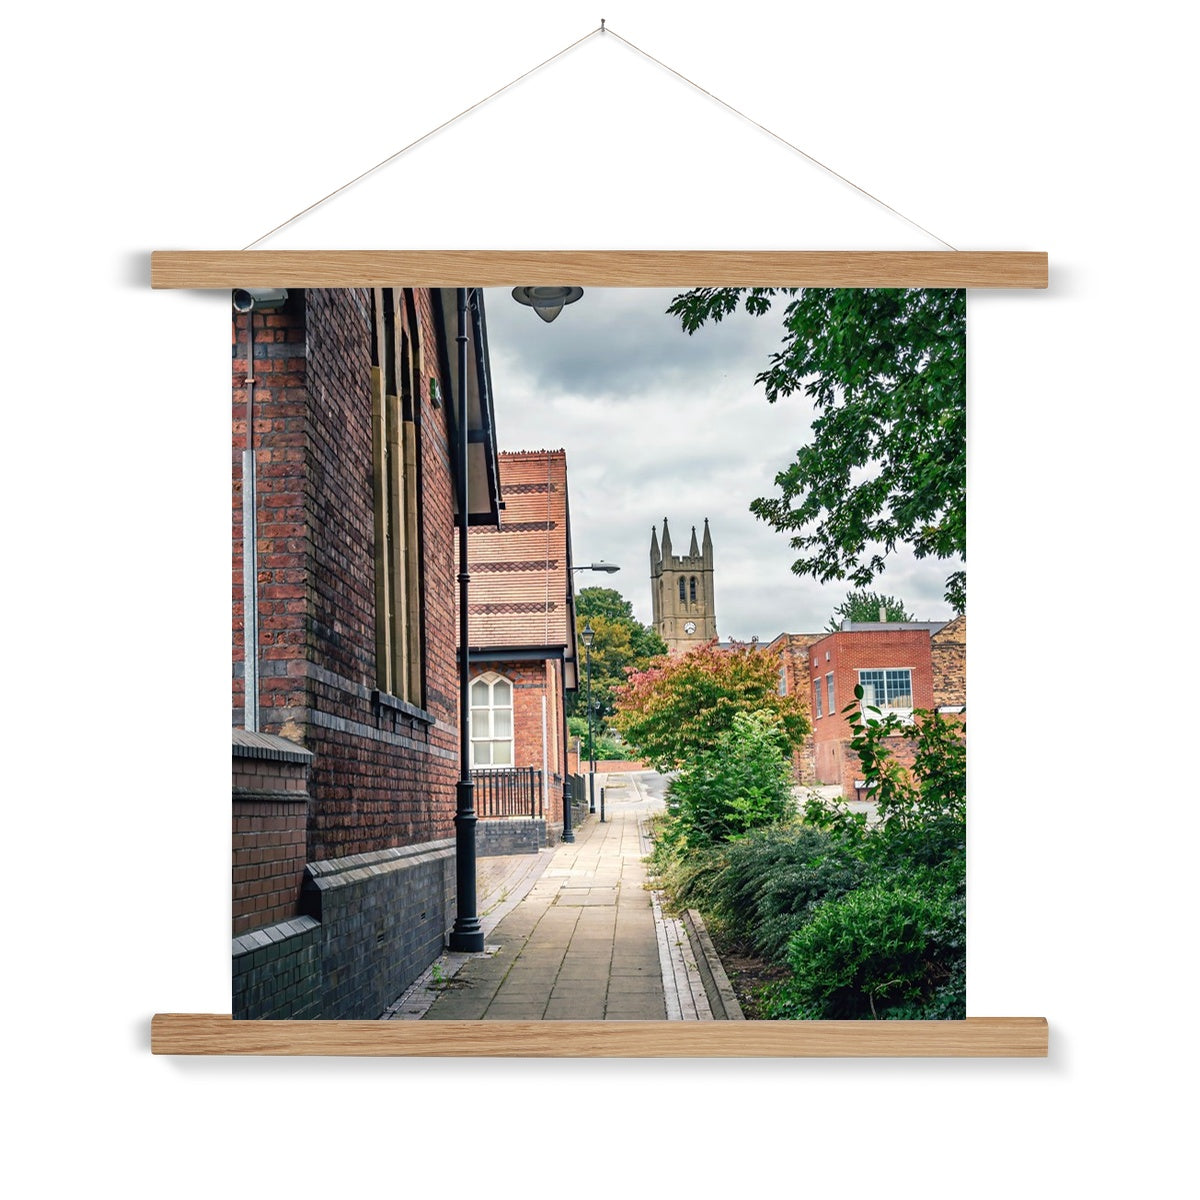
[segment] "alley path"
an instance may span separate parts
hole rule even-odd
[[[606,822],[599,822],[599,811],[576,830],[576,841],[539,854],[538,861],[489,859],[480,864],[492,881],[492,920],[484,919],[487,950],[481,955],[444,955],[418,987],[402,998],[388,1015],[394,1019],[471,1020],[631,1020],[712,1019],[708,1011],[697,1011],[691,978],[696,972],[681,961],[680,937],[665,924],[646,887],[644,820],[662,807],[660,778],[649,772],[597,777],[597,809],[601,780],[605,788]]]

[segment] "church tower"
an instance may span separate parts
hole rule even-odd
[[[692,527],[688,554],[679,556],[673,554],[668,522],[664,517],[661,546],[656,528],[652,528],[650,551],[650,570],[654,629],[663,639],[672,653],[685,652],[717,637],[713,585],[713,561],[712,544],[707,517],[704,522],[703,539],[698,544],[696,530]]]

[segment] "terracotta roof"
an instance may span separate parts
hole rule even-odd
[[[567,596],[571,589],[569,518],[565,451],[560,449],[499,453],[499,467],[502,508],[499,527],[476,526],[469,531],[469,638],[471,647],[573,647],[573,613]]]

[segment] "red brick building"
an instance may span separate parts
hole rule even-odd
[[[483,298],[472,301],[467,379],[457,379],[455,290],[388,288],[293,291],[233,320],[233,436],[234,1016],[377,1017],[440,951],[455,915],[454,786],[458,776],[454,424],[459,387],[466,388],[469,407],[471,521],[495,524],[500,507]],[[248,425],[253,431],[253,462],[244,458]]]
[[[838,784],[847,798],[854,796],[854,782],[861,774],[857,758],[849,749],[850,727],[841,709],[854,701],[854,687],[861,683],[865,689],[864,705],[905,716],[915,709],[965,710],[966,618],[960,615],[949,622],[871,623],[845,623],[839,632],[812,634],[780,634],[767,647],[780,656],[780,693],[805,695],[813,731],[793,756],[795,779],[800,784]],[[896,739],[892,751],[902,763],[910,758],[908,742]]]
[[[473,528],[469,537],[471,584],[469,627],[471,676],[471,763],[480,817],[481,853],[533,848],[522,838],[515,841],[499,838],[492,818],[531,816],[542,823],[541,842],[561,835],[563,820],[563,784],[567,771],[566,692],[579,686],[566,456],[562,449],[499,454],[499,470],[502,510],[498,526]]]
[[[878,708],[883,715],[895,714],[903,719],[910,717],[914,709],[931,710],[939,705],[934,689],[931,637],[946,626],[944,622],[866,623],[845,623],[840,631],[826,635],[809,646],[809,690],[817,780],[824,784],[839,784],[847,798],[854,795],[854,781],[862,775],[858,758],[849,748],[851,729],[842,708],[854,702],[856,685],[864,687],[862,709]],[[903,763],[908,757],[908,742],[898,737],[892,753]]]

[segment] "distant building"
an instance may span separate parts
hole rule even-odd
[[[563,827],[563,786],[567,771],[566,693],[579,686],[566,456],[562,449],[499,454],[502,513],[498,526],[473,528],[468,538],[471,581],[469,624],[471,678],[471,766],[479,815],[478,840],[480,854],[520,852],[557,839]]]
[[[782,633],[766,645],[766,649],[779,656],[779,679],[778,690],[780,695],[806,697],[806,707],[811,708],[809,649],[814,642],[822,638],[824,634],[796,633]],[[793,751],[793,771],[796,782],[807,785],[817,784],[816,760],[812,733]]]
[[[863,706],[908,719],[915,709],[962,711],[965,707],[965,615],[948,622],[846,622],[834,633],[778,635],[767,647],[780,655],[780,693],[806,696],[813,731],[793,756],[797,783],[839,785],[845,797],[853,798],[855,781],[861,779],[861,764],[850,748],[851,730],[843,709],[854,702],[856,685],[864,687]],[[897,760],[907,765],[912,762],[908,739],[895,738],[891,749]]]
[[[652,529],[650,552],[650,569],[653,628],[662,638],[671,653],[685,652],[717,638],[713,584],[713,547],[707,519],[705,519],[702,544],[697,542],[696,528],[692,527],[689,551],[686,555],[674,556],[667,519],[664,517],[661,549],[656,529]]]
[[[841,786],[845,796],[853,796],[855,780],[861,780],[861,765],[849,745],[852,733],[842,708],[854,702],[856,686],[863,687],[862,708],[870,720],[870,709],[908,721],[915,709],[930,711],[946,705],[965,706],[965,616],[952,623],[941,622],[844,622],[841,630],[813,643],[810,649],[810,696],[817,781]],[[897,737],[891,749],[898,762],[911,765],[911,748],[907,739]],[[934,647],[938,656],[938,681],[935,687]]]

